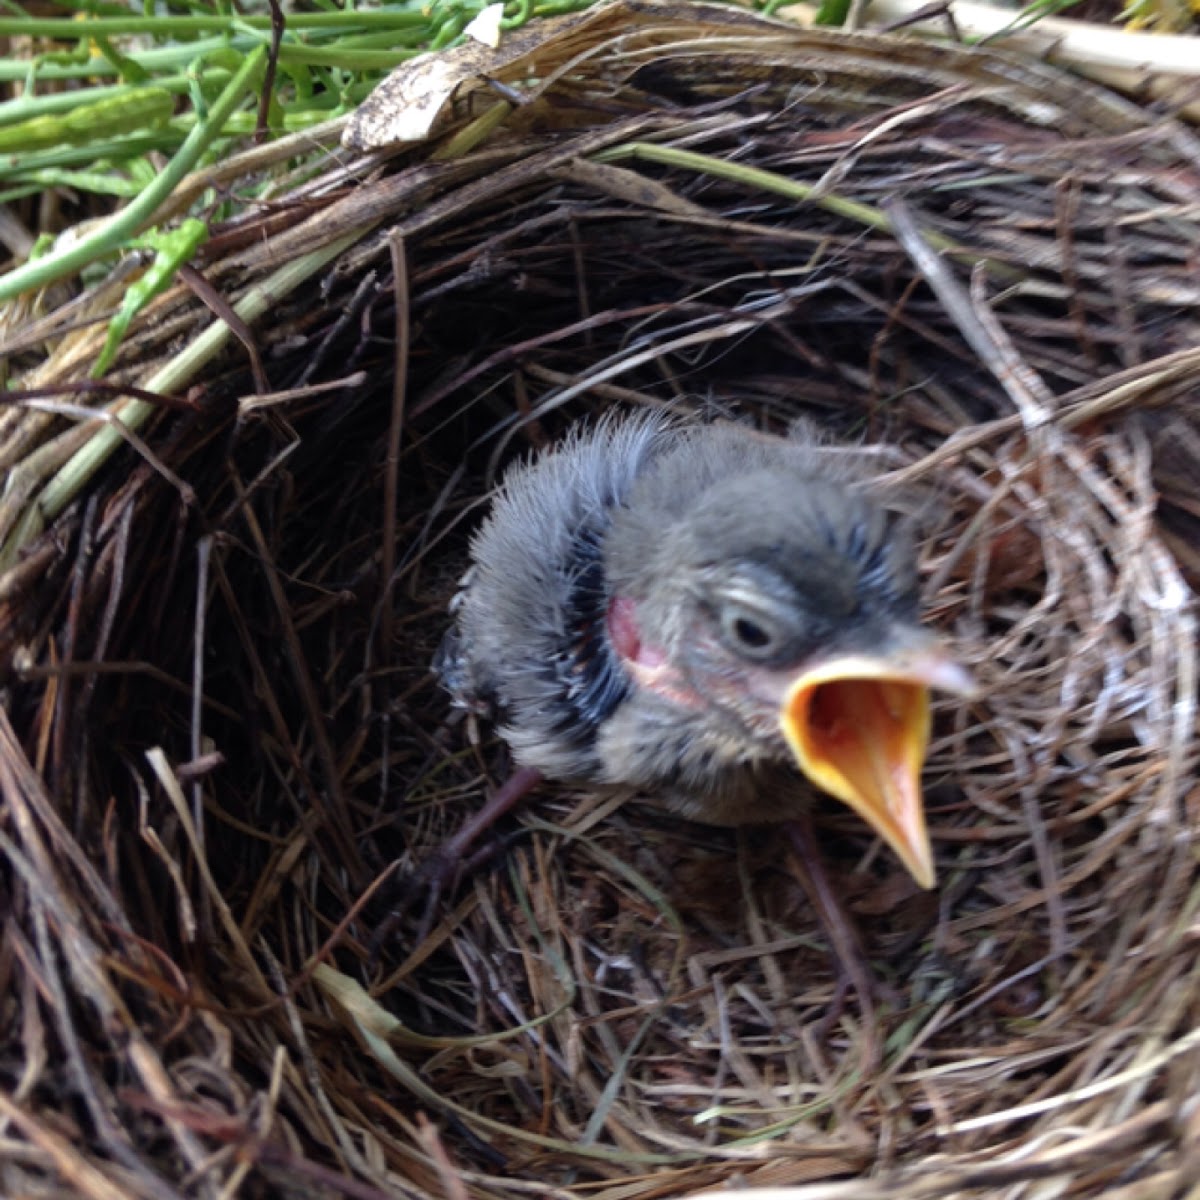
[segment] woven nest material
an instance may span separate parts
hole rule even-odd
[[[623,7],[541,31],[457,95],[428,141],[290,166],[267,147],[185,186],[178,205],[216,179],[226,195],[277,171],[276,193],[215,230],[197,267],[238,333],[181,284],[138,319],[108,382],[132,389],[99,424],[76,407],[111,399],[83,385],[118,293],[108,283],[32,301],[3,334],[22,386],[56,398],[9,408],[3,419],[0,778],[5,901],[0,1189],[6,1195],[660,1198],[736,1183],[798,1187],[797,1196],[1184,1196],[1200,1173],[1195,580],[1200,509],[1194,405],[1200,385],[1200,148],[1183,127],[1036,63],[891,39],[807,33],[713,9]],[[642,798],[544,786],[459,888],[424,943],[403,920],[372,962],[368,945],[406,878],[510,770],[501,744],[472,744],[428,671],[482,497],[499,466],[595,411],[647,404],[781,427],[803,416],[850,440],[880,444],[880,464],[922,498],[927,610],[983,684],[980,700],[940,710],[926,781],[941,888],[919,894],[852,816],[827,808],[818,817],[829,873],[860,926],[884,999],[874,1014],[840,991],[837,966],[776,837],[687,824]]]

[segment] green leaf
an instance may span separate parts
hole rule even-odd
[[[171,118],[175,101],[171,93],[159,88],[137,88],[80,106],[60,115],[52,114],[34,117],[0,129],[0,153],[25,153],[57,146],[86,144],[149,127],[158,128]]]
[[[176,229],[163,232],[152,230],[137,240],[137,246],[154,251],[154,258],[149,267],[138,280],[127,289],[120,308],[110,323],[105,344],[90,374],[94,378],[100,378],[111,364],[133,318],[146,304],[170,285],[179,266],[188,262],[208,235],[207,225],[197,219],[188,218]]]

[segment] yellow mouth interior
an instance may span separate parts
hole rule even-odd
[[[924,684],[889,677],[873,664],[874,674],[848,674],[855,664],[842,663],[835,669],[806,674],[790,691],[781,714],[782,729],[800,768],[814,785],[847,804],[864,818],[894,850],[921,887],[932,887],[935,881],[932,853],[926,828],[919,778],[928,745],[930,726],[929,690]]]

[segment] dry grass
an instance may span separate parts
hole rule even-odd
[[[110,398],[81,386],[114,299],[100,284],[8,325],[4,348],[38,402],[11,405],[0,424],[9,483],[0,506],[0,661],[7,676],[0,751],[5,902],[0,1187],[7,1195],[561,1197],[648,1200],[736,1182],[795,1188],[792,1197],[1187,1196],[1200,1172],[1195,583],[1200,576],[1194,404],[1200,382],[1200,150],[1186,130],[1045,67],[911,43],[785,31],[729,15],[662,9],[580,24],[498,77],[534,96],[473,147],[436,155],[496,98],[483,87],[431,143],[378,155],[342,154],[214,233],[199,271],[242,315],[249,351],[182,285],[140,318],[109,382],[144,389],[100,426],[75,407]],[[985,685],[979,702],[942,711],[927,780],[942,888],[918,894],[849,816],[821,814],[829,865],[893,999],[870,1028],[853,1001],[829,1027],[834,963],[775,838],[680,823],[644,799],[547,788],[514,820],[497,855],[473,872],[426,943],[396,937],[372,963],[366,947],[395,887],[509,769],[499,744],[470,745],[427,672],[480,499],[497,465],[596,409],[645,403],[736,415],[773,427],[805,415],[845,436],[884,443],[883,464],[928,502],[923,560],[929,611]],[[287,165],[258,152],[222,166],[224,185]]]

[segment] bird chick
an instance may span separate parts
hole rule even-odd
[[[443,680],[461,706],[495,717],[518,765],[555,780],[637,786],[696,820],[725,825],[790,821],[804,813],[814,785],[857,811],[894,851],[923,888],[936,881],[919,782],[930,730],[929,688],[970,692],[970,677],[919,622],[914,543],[907,522],[882,504],[838,457],[803,439],[770,437],[731,423],[690,425],[655,415],[605,420],[567,437],[555,450],[509,470],[471,547],[472,566],[454,605],[456,620],[439,657]]]

